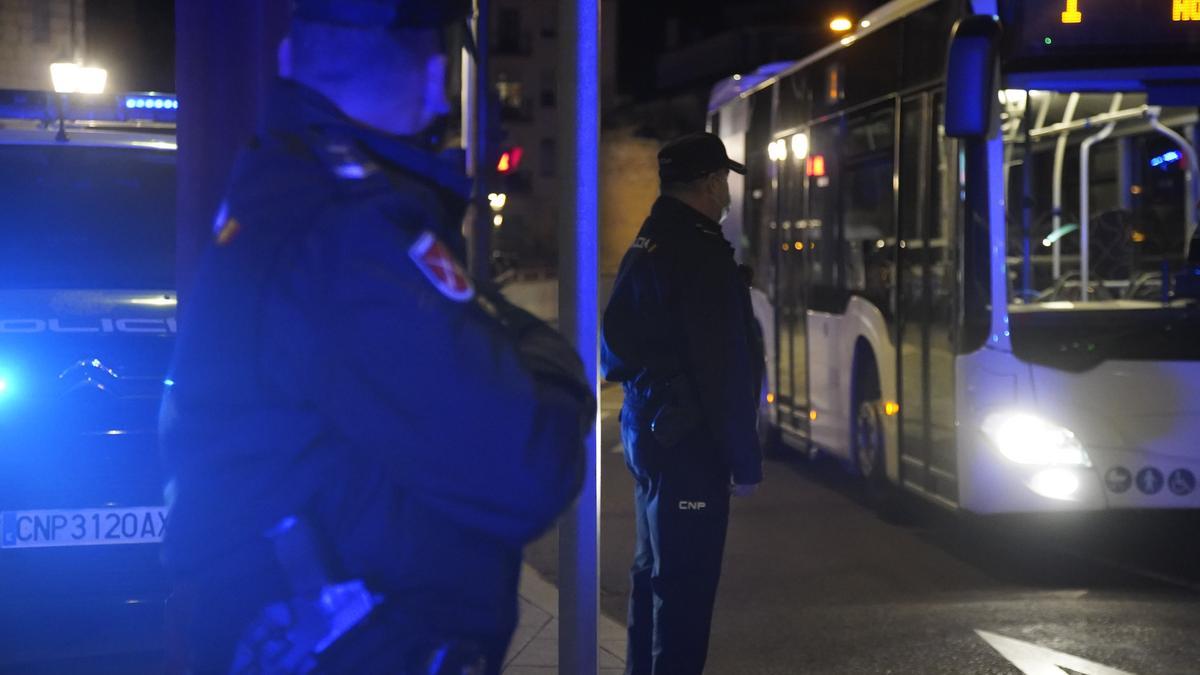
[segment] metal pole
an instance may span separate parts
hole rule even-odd
[[[250,139],[263,104],[267,86],[277,72],[276,49],[286,30],[290,2],[286,0],[267,0],[257,3],[246,3],[242,0],[176,1],[176,87],[180,104],[178,112],[177,202],[176,207],[176,278],[180,301],[184,301],[199,256],[212,231],[212,223],[238,150]]]
[[[474,178],[473,211],[468,233],[468,264],[471,275],[477,279],[491,279],[491,238],[492,218],[487,197],[494,182],[493,177],[495,173],[491,101],[489,60],[490,38],[490,0],[475,0],[474,37],[476,48],[476,58],[463,85],[465,97],[463,112],[468,121],[468,148],[469,174]]]
[[[1184,176],[1185,182],[1185,220],[1184,255],[1186,260],[1190,255],[1190,245],[1197,228],[1196,215],[1196,195],[1200,193],[1200,188],[1196,181],[1200,176],[1195,168],[1198,164],[1198,153],[1196,148],[1188,138],[1172,129],[1161,122],[1161,108],[1152,107],[1148,115],[1149,120],[1153,129],[1170,139],[1179,146],[1183,153],[1186,164]]]
[[[1033,276],[1032,251],[1031,245],[1034,205],[1032,195],[1034,161],[1032,136],[1033,126],[1033,91],[1027,91],[1024,113],[1024,128],[1021,209],[1021,223],[1022,265],[1020,297],[1023,303],[1031,300],[1034,281]]]
[[[1081,302],[1089,302],[1090,266],[1090,157],[1091,149],[1094,145],[1107,139],[1115,129],[1117,122],[1112,120],[1101,131],[1085,139],[1081,145],[1080,154],[1080,210],[1079,214],[1080,240],[1080,264]],[[1121,93],[1115,93],[1112,100],[1110,112],[1115,113],[1119,110],[1123,96]]]
[[[1052,219],[1051,236],[1055,238],[1052,245],[1052,278],[1056,281],[1061,277],[1061,243],[1062,237],[1059,231],[1062,226],[1063,184],[1063,174],[1070,127],[1080,96],[1077,92],[1072,92],[1068,98],[1063,120],[1064,130],[1059,135],[1056,144],[1052,182]]]
[[[559,246],[559,327],[574,343],[581,355],[599,401],[598,370],[598,248],[597,244],[599,115],[599,0],[560,0],[558,92],[561,100],[559,124],[559,166],[563,168],[558,224]],[[563,518],[559,531],[559,672],[574,675],[595,675],[598,671],[599,570],[599,504],[601,469],[598,447],[599,419],[597,408],[596,425],[588,446],[588,473],[581,496],[573,510]]]

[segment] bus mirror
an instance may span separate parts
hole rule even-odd
[[[997,98],[998,48],[1001,26],[995,17],[988,15],[972,15],[957,22],[953,28],[947,58],[946,81],[945,129],[948,136],[960,138],[986,136],[991,130]]]

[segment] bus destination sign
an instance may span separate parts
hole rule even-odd
[[[1009,0],[1003,3],[1002,17],[1009,44],[1021,56],[1077,55],[1118,56],[1112,52],[1118,49],[1127,54],[1175,55],[1181,63],[1195,63],[1200,45],[1200,0],[1043,0],[1031,1]]]

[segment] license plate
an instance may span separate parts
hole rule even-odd
[[[145,544],[161,542],[166,520],[166,508],[162,506],[71,510],[33,510],[0,512],[0,549],[133,544]]]

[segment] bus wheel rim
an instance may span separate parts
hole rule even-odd
[[[881,436],[881,430],[878,416],[872,402],[865,401],[859,406],[856,445],[856,457],[859,468],[864,477],[870,477],[875,473],[879,452],[879,440]]]

